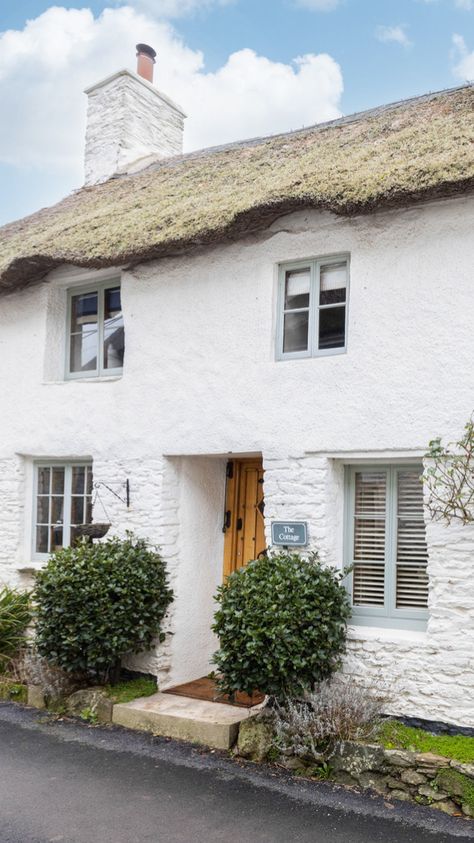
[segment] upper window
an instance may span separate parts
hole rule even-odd
[[[426,624],[428,600],[427,553],[423,507],[423,488],[420,478],[422,467],[376,466],[364,468],[354,466],[347,469],[347,507],[346,564],[353,566],[351,590],[354,620],[364,623],[396,627],[423,628]]]
[[[76,536],[76,527],[92,522],[92,465],[88,463],[54,463],[52,464],[35,464],[35,471],[33,550],[35,556],[44,556],[58,549],[72,544]]]
[[[347,318],[347,301],[349,266],[348,256],[333,257],[282,265],[280,269],[279,288],[279,328],[277,334],[277,357],[283,359],[325,355],[343,352],[346,348]]]
[[[69,291],[68,308],[68,332],[67,373],[68,377],[94,377],[118,374],[122,371],[124,355],[124,331],[120,284],[108,283]]]

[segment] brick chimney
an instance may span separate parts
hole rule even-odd
[[[87,89],[88,103],[85,154],[85,184],[90,185],[102,182],[121,172],[126,172],[133,163],[139,169],[138,161],[153,156],[162,158],[182,153],[185,112],[153,85],[153,77],[156,52],[146,44],[138,44],[136,48],[137,62],[137,74],[125,69],[117,72]]]

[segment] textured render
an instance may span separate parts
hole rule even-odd
[[[129,71],[124,70],[87,90],[88,106],[85,157],[85,184],[90,185],[102,182],[125,169],[139,159],[150,156],[163,157],[177,155],[182,152],[183,140],[184,115],[180,108],[163,95],[152,85]]]
[[[312,543],[330,564],[342,565],[343,464],[355,459],[420,458],[433,435],[455,438],[474,406],[472,309],[473,219],[474,199],[465,197],[348,219],[311,209],[291,214],[274,223],[264,235],[254,235],[237,244],[219,245],[196,254],[156,261],[122,273],[126,338],[124,377],[102,381],[64,382],[54,358],[64,360],[64,299],[68,285],[91,279],[80,271],[54,272],[47,283],[1,298],[2,398],[0,405],[2,508],[0,514],[0,579],[19,579],[17,569],[31,564],[31,462],[33,457],[92,457],[95,478],[120,493],[128,476],[131,489],[131,509],[101,486],[95,505],[95,520],[111,519],[114,533],[130,528],[162,547],[176,596],[165,627],[171,632],[163,646],[132,663],[157,675],[162,688],[207,673],[215,644],[209,631],[214,591],[221,575],[225,459],[231,454],[264,454],[266,520],[307,519]],[[474,531],[429,524],[430,621],[426,633],[352,628],[346,670],[394,685],[393,711],[474,727],[474,604],[471,586],[474,575]],[[351,252],[348,353],[320,358],[274,362],[277,262],[340,252]]]
[[[305,205],[349,215],[431,197],[461,194],[474,187],[474,86],[466,87],[415,99],[297,132],[204,151],[153,164],[138,174],[113,178],[103,184],[83,188],[59,204],[0,229],[0,288],[9,289],[39,281],[47,272],[65,262],[94,267],[133,264],[265,229],[278,216]],[[101,162],[102,148],[94,150]]]

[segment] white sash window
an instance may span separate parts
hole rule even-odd
[[[37,558],[45,558],[57,549],[71,545],[76,537],[76,527],[92,522],[92,465],[87,462],[62,463],[58,462],[50,463],[35,463],[33,522],[33,555]]]
[[[66,374],[68,378],[76,378],[108,376],[114,376],[122,374],[125,344],[120,282],[108,282],[70,290],[68,297],[68,325]]]
[[[277,344],[277,359],[281,359],[319,356],[344,352],[347,344],[347,309],[349,270],[349,260],[347,256],[331,257],[299,262],[280,266]]]

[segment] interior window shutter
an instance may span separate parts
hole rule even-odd
[[[353,574],[353,605],[360,606],[383,607],[385,591],[385,560],[387,477],[386,472],[372,472],[362,471],[355,473],[354,547]]]
[[[423,490],[419,472],[415,471],[398,471],[397,504],[397,548],[396,571],[396,608],[405,609],[426,609],[428,604],[427,550],[423,510]]]

